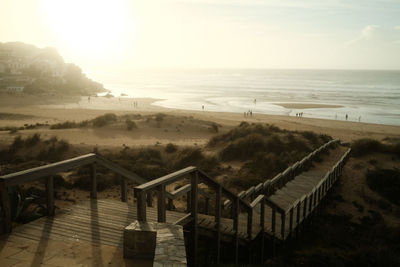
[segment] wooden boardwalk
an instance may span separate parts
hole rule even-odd
[[[304,172],[297,176],[292,180],[285,184],[285,186],[278,190],[272,195],[268,199],[279,206],[282,210],[287,211],[298,201],[304,196],[311,193],[324,178],[326,174],[340,159],[348,149],[341,146],[327,154],[322,156],[320,163],[316,163],[314,167],[308,171]],[[214,232],[216,231],[216,227],[215,217],[210,215],[199,214],[199,227]],[[239,223],[238,227],[239,231],[239,238],[246,240],[248,240],[248,213],[240,213],[239,218]],[[226,238],[235,234],[233,219],[227,218],[221,218],[221,232]],[[253,229],[251,239],[255,239],[261,231],[260,223],[260,207],[253,212],[252,229]],[[272,208],[266,205],[265,210],[265,223],[264,232],[270,235],[273,235],[272,228]],[[294,219],[299,215],[299,223],[301,223],[304,218],[303,214],[306,203],[300,201],[299,209],[293,212]],[[276,228],[281,230],[281,215],[277,215]],[[290,232],[290,225],[288,222],[285,226],[285,233],[284,238],[286,238]],[[308,213],[312,212],[316,205],[312,205],[310,210],[306,209]],[[276,235],[277,239],[282,239],[282,235]],[[299,214],[296,213],[299,210]]]
[[[15,236],[39,241],[43,238],[55,240],[85,241],[119,247],[122,246],[123,229],[128,225],[137,219],[136,207],[134,205],[113,200],[89,200],[72,206],[68,209],[58,211],[56,216],[52,217],[43,217],[27,224],[22,225],[13,229],[11,235]],[[173,223],[187,214],[171,211],[167,211],[167,223]],[[157,221],[157,213],[155,208],[149,208],[146,213],[150,221]]]
[[[7,175],[0,177],[1,204],[3,216],[3,227],[5,232],[11,232],[11,218],[10,201],[7,187],[43,179],[46,187],[48,216],[15,228],[10,235],[19,238],[23,238],[41,242],[45,239],[61,241],[80,241],[105,245],[118,248],[122,246],[124,228],[135,220],[164,222],[190,226],[192,238],[192,261],[197,262],[198,235],[205,234],[216,239],[217,263],[220,259],[221,241],[225,240],[234,243],[234,261],[238,262],[239,242],[249,243],[259,236],[263,237],[266,234],[284,241],[313,212],[340,176],[350,152],[348,148],[340,146],[338,138],[326,143],[273,178],[236,194],[196,167],[189,167],[148,182],[144,179],[95,154],[91,154]],[[55,215],[54,196],[54,174],[82,166],[90,167],[91,200],[73,205],[70,209],[58,210]],[[121,176],[121,202],[109,200],[97,200],[97,179],[96,168],[97,164]],[[136,206],[127,203],[127,180],[140,184],[134,188]],[[168,210],[173,208],[173,200],[186,197],[186,212],[179,212]],[[171,192],[166,190],[166,186],[182,180],[187,184]],[[157,201],[153,207],[153,197],[156,196]]]

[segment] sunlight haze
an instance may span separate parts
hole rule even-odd
[[[31,43],[40,47],[51,46],[57,48],[66,61],[78,64],[89,74],[95,78],[120,72],[127,72],[132,68],[298,68],[359,69],[400,69],[400,2],[387,0],[360,0],[352,1],[328,0],[321,1],[305,0],[292,1],[260,0],[226,0],[190,1],[168,0],[135,1],[117,0],[113,1],[75,0],[26,0],[6,1],[2,0],[0,6],[0,42],[17,41]]]

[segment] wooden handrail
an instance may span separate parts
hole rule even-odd
[[[186,168],[185,168],[167,175],[161,177],[135,187],[135,191],[147,191],[153,189],[162,184],[166,184],[166,185],[174,182],[178,180],[182,177],[196,171],[198,169],[195,167],[191,166]]]
[[[127,201],[127,184],[126,179],[140,184],[147,182],[147,180],[129,171],[106,159],[93,153],[88,154],[66,160],[37,167],[9,174],[0,176],[0,185],[1,203],[3,214],[2,214],[5,219],[5,232],[11,232],[11,219],[10,202],[8,194],[8,187],[35,181],[46,177],[45,184],[47,199],[47,214],[51,216],[54,215],[54,175],[58,173],[70,170],[77,167],[90,166],[90,183],[91,187],[90,196],[93,200],[97,198],[97,184],[96,165],[100,165],[116,173],[124,178],[121,182],[121,201]]]
[[[148,180],[141,177],[134,173],[129,171],[110,161],[101,156],[97,155],[95,160],[96,162],[97,163],[109,169],[125,178],[137,183],[144,183],[148,182]]]
[[[43,177],[56,174],[57,173],[70,170],[70,169],[87,165],[95,163],[96,159],[96,155],[92,153],[89,154],[62,161],[33,168],[13,173],[1,176],[0,177],[3,181],[6,186],[12,186],[24,183],[31,182]]]
[[[285,224],[286,216],[289,215],[289,235],[296,229],[298,232],[298,226],[300,222],[300,208],[302,204],[304,208],[303,216],[303,220],[307,215],[307,211],[309,215],[319,204],[322,199],[333,185],[340,175],[342,170],[343,164],[347,159],[351,149],[348,149],[340,159],[324,176],[318,183],[311,191],[306,193],[288,206],[284,209],[277,204],[272,200],[263,195],[259,195],[254,201],[249,204],[254,209],[256,205],[257,205],[265,200],[265,204],[266,204],[271,208],[273,212],[272,217],[272,228],[273,236],[275,236],[275,219],[276,221],[275,211],[281,214],[281,235],[283,240],[286,235],[286,231]],[[297,211],[297,217],[294,223],[294,212],[295,208]]]
[[[333,140],[329,141],[303,158],[301,161],[297,161],[282,172],[277,174],[275,177],[257,185],[256,187],[252,186],[247,191],[241,191],[237,196],[242,199],[246,198],[253,194],[255,195],[264,193],[263,192],[271,186],[273,190],[281,187],[288,181],[281,181],[284,179],[289,179],[287,178],[293,179],[296,174],[297,168],[302,167],[306,164],[307,161],[311,160],[313,156],[330,146],[331,144],[336,143],[340,141],[338,138]],[[223,202],[223,208],[225,209],[230,207],[232,203],[230,199],[228,199]],[[288,177],[289,175],[294,176],[292,177]],[[278,184],[282,183],[282,185]]]

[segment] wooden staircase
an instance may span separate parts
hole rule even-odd
[[[205,235],[214,238],[216,246],[216,263],[220,261],[222,241],[233,242],[234,262],[238,262],[239,243],[250,243],[260,236],[264,247],[264,236],[284,241],[294,232],[298,230],[302,222],[308,218],[319,205],[341,174],[344,165],[350,153],[350,149],[340,146],[340,140],[332,140],[314,151],[273,178],[236,194],[200,170],[195,167],[189,167],[151,181],[146,180],[95,154],[91,154],[7,175],[0,176],[0,186],[3,232],[11,232],[11,217],[8,187],[38,180],[44,180],[47,194],[47,209],[49,217],[40,219],[15,230],[15,234],[44,238],[40,233],[40,228],[47,238],[69,238],[75,234],[88,241],[121,245],[122,230],[131,220],[167,222],[189,227],[192,238],[192,247],[187,249],[192,251],[192,262],[197,263],[197,253],[199,235]],[[52,175],[82,166],[89,166],[91,175],[91,201],[84,204],[77,205],[72,210],[55,215],[54,206],[54,179]],[[127,202],[127,180],[140,184],[134,188],[136,207],[126,203],[117,204],[112,202],[96,201],[97,195],[96,165],[100,165],[118,174],[121,178],[121,202]],[[179,199],[187,203],[185,211],[170,211],[175,207],[173,202]],[[186,184],[173,191],[166,191],[167,186],[179,181]],[[156,207],[152,207],[154,196],[157,200]],[[68,230],[63,229],[69,224]]]
[[[186,226],[190,225],[193,243],[193,262],[197,263],[197,246],[199,233],[216,239],[217,249],[217,264],[220,260],[221,240],[233,242],[235,248],[233,253],[236,264],[238,260],[239,242],[248,243],[261,236],[263,241],[265,235],[282,240],[287,239],[294,231],[298,231],[300,225],[318,206],[337,180],[350,153],[350,149],[340,146],[338,140],[332,140],[311,153],[300,161],[289,167],[283,172],[272,179],[251,188],[236,195],[203,172],[195,167],[189,167],[134,188],[137,199],[138,220],[146,221],[147,197],[154,191],[157,197],[158,221],[165,222],[166,202],[165,189],[168,184],[185,180],[190,183],[179,190],[179,197],[187,192],[188,214],[176,223]],[[308,170],[307,168],[317,157],[321,157],[321,161]],[[200,201],[204,201],[204,210],[199,209]],[[204,193],[205,186],[209,189],[208,193]],[[171,205],[172,199],[168,199]],[[329,154],[323,154],[329,151]]]

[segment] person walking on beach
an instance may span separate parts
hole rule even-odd
[[[345,115],[346,121],[348,120],[348,114]]]
[[[204,105],[202,105],[202,109],[204,112]]]
[[[358,120],[360,123],[361,119],[361,116],[359,116]]]

